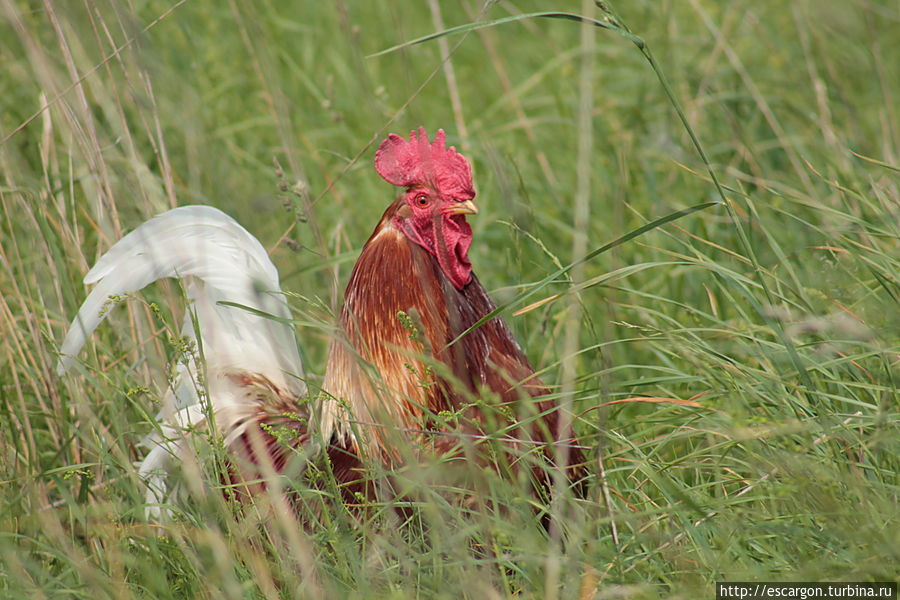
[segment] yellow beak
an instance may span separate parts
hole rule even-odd
[[[456,215],[457,214],[478,214],[478,209],[474,203],[470,200],[467,201],[456,203],[443,211],[446,214]]]

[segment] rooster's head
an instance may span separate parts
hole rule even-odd
[[[466,254],[471,243],[472,231],[464,216],[478,212],[472,200],[475,196],[470,166],[466,158],[457,152],[454,147],[446,148],[444,130],[438,130],[433,142],[429,142],[424,126],[411,133],[408,140],[392,133],[381,144],[375,156],[375,167],[379,174],[391,184],[406,188],[403,197],[403,205],[395,213],[394,224],[412,241],[421,246],[436,257],[443,272],[457,289],[462,289],[471,279],[471,265]]]

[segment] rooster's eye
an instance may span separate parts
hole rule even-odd
[[[414,200],[417,205],[421,207],[426,207],[429,203],[429,197],[425,194],[418,194]]]

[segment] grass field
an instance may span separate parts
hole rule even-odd
[[[715,580],[897,581],[900,558],[898,501],[900,345],[900,12],[896,2],[873,0],[613,1],[616,17],[591,3],[510,1],[261,2],[0,0],[0,483],[0,597],[16,598],[713,598]],[[333,315],[356,255],[395,192],[372,169],[373,150],[386,134],[419,127],[442,128],[473,164],[479,204],[470,258],[546,383],[580,415],[576,426],[591,454],[593,479],[586,500],[560,496],[550,507],[533,507],[517,482],[482,473],[488,509],[464,509],[444,501],[439,486],[401,523],[393,511],[375,505],[362,519],[328,496],[313,498],[306,524],[230,507],[218,493],[181,506],[173,523],[144,520],[144,490],[134,471],[163,392],[181,305],[178,286],[160,284],[117,309],[95,335],[76,372],[60,379],[52,370],[65,328],[86,295],[83,274],[113,242],[147,218],[177,204],[207,203],[229,212],[268,247],[289,293],[308,370],[321,378]],[[527,14],[550,9],[591,16],[607,28]],[[467,23],[502,21],[414,44],[405,42]],[[534,514],[548,509],[557,525],[549,535]],[[703,204],[708,206],[651,227],[654,221]]]

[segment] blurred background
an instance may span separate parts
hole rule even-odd
[[[875,0],[559,2],[445,0],[364,2],[0,1],[0,336],[0,592],[9,597],[393,597],[711,597],[714,580],[895,580],[898,556],[897,433],[900,332],[900,156],[900,6]],[[438,129],[473,163],[478,207],[470,259],[534,364],[553,391],[574,401],[595,474],[589,499],[570,502],[568,527],[554,537],[523,513],[466,515],[446,505],[425,509],[414,525],[391,529],[376,517],[361,526],[332,506],[318,523],[247,545],[239,514],[210,516],[200,507],[164,528],[142,522],[142,487],[131,471],[164,390],[180,293],[176,285],[158,285],[143,296],[163,309],[132,299],[100,328],[79,372],[61,379],[52,374],[58,343],[87,290],[80,280],[116,239],[154,214],[185,203],[211,204],[230,214],[269,248],[296,316],[302,352],[312,376],[323,375],[330,326],[354,259],[395,193],[372,169],[373,150],[389,132],[404,134],[419,126]],[[648,229],[535,289],[555,271],[642,227]],[[585,15],[612,29],[534,14],[549,10]],[[711,201],[717,204],[656,227],[648,222]],[[406,42],[450,30],[421,44]]]

